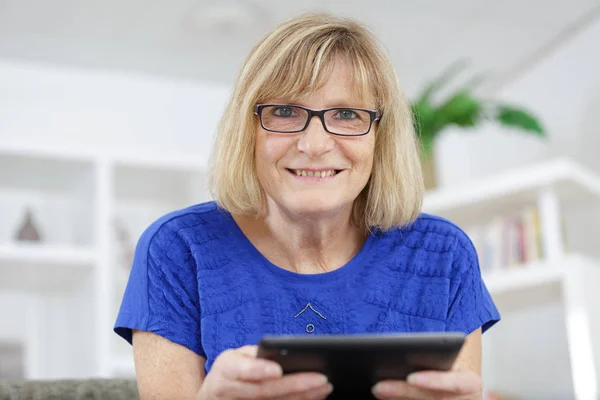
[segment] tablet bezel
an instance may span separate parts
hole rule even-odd
[[[358,390],[368,391],[373,384],[381,380],[390,379],[404,380],[409,373],[424,369],[446,371],[452,368],[466,340],[466,334],[459,332],[426,332],[420,333],[337,335],[313,335],[309,336],[283,335],[270,335],[262,337],[258,345],[258,357],[265,358],[276,362],[282,367],[284,374],[299,372],[321,372],[328,376],[337,390],[351,392]],[[299,366],[308,361],[311,366],[319,365],[323,367],[304,368]],[[390,359],[399,364],[390,369]],[[380,369],[387,372],[378,373]]]

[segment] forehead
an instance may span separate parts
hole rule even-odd
[[[319,107],[340,106],[372,107],[374,106],[370,88],[365,92],[364,88],[359,85],[350,64],[342,59],[338,59],[333,65],[329,73],[325,78],[322,85],[315,90],[305,93],[295,100],[302,102],[317,103]]]
[[[370,82],[365,71],[358,68],[356,63],[349,61],[345,57],[337,56],[331,60],[312,75],[297,77],[288,76],[285,78],[294,81],[294,85],[284,81],[275,87],[280,89],[272,90],[271,95],[264,99],[270,102],[280,102],[300,104],[315,108],[321,108],[337,106],[349,106],[371,108],[375,107],[375,102]]]

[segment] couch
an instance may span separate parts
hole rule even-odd
[[[121,400],[139,399],[136,381],[125,379],[86,379],[84,380],[35,380],[13,381],[0,381],[0,400],[98,400],[102,399]]]

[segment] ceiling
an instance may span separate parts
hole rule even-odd
[[[0,0],[0,58],[34,61],[89,68],[125,71],[231,84],[247,51],[265,32],[283,19],[305,11],[328,10],[343,15],[357,17],[374,31],[391,53],[404,87],[412,93],[454,61],[460,59],[469,60],[471,73],[485,73],[489,80],[502,78],[587,15],[600,7],[600,0],[451,0],[252,0],[222,0],[214,1],[192,0]]]

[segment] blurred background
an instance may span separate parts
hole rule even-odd
[[[596,294],[600,276],[600,5],[599,0],[453,0],[345,0],[218,0],[134,0],[72,1],[0,0],[0,380],[42,380],[133,377],[132,349],[111,331],[128,275],[135,244],[144,227],[165,212],[210,199],[205,187],[206,169],[214,130],[242,61],[254,43],[279,22],[302,12],[324,10],[359,19],[371,28],[391,54],[402,85],[413,105],[425,151],[423,161],[428,187],[424,210],[449,218],[469,232],[478,250],[483,275],[504,319],[484,336],[484,382],[489,398],[558,399],[600,399],[600,296]]]

